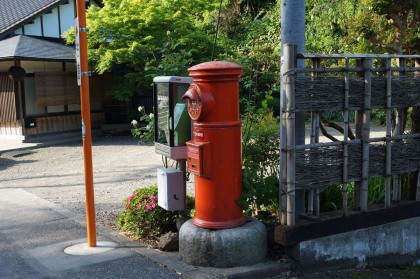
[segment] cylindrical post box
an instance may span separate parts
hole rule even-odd
[[[219,61],[213,61],[200,64],[188,69],[190,75],[193,79],[193,83],[183,97],[186,101],[189,114],[193,121],[193,139],[187,143],[187,156],[188,170],[195,175],[195,200],[196,212],[192,222],[197,226],[212,229],[224,229],[236,227],[246,223],[242,212],[242,208],[237,202],[240,198],[242,192],[241,123],[239,113],[239,79],[243,72],[243,67],[237,64]]]

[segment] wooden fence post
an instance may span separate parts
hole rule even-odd
[[[363,117],[362,151],[362,179],[361,183],[360,204],[360,211],[367,212],[368,198],[368,188],[369,166],[369,150],[370,144],[369,140],[370,136],[370,120],[371,98],[372,76],[372,59],[368,58],[363,59],[364,74],[365,80],[364,98]]]
[[[390,207],[391,203],[391,180],[392,176],[391,171],[391,159],[392,149],[391,142],[392,120],[392,83],[391,58],[387,58],[386,66],[387,70],[387,74],[386,79],[387,83],[386,90],[386,99],[387,97],[386,106],[386,166],[385,173],[386,177],[385,190],[385,208]]]
[[[393,134],[393,136],[402,135],[404,132],[404,120],[406,117],[407,108],[397,108],[396,111],[396,115],[395,126]],[[398,202],[401,200],[401,178],[402,178],[400,174],[396,175],[394,175],[393,184],[393,201]],[[406,62],[405,58],[399,58],[398,61],[399,67],[406,67]],[[399,72],[400,77],[405,75],[405,73],[403,72]]]
[[[363,118],[363,111],[361,110],[356,110],[355,113],[355,135],[356,139],[360,139],[362,138]],[[355,182],[354,183],[354,187],[353,206],[355,210],[359,210],[360,208],[361,185],[361,181],[357,181]],[[356,61],[357,67],[362,67],[362,60],[358,60]]]
[[[319,188],[315,188],[317,189],[309,189],[308,192],[308,215],[312,215],[315,213],[316,216],[319,216],[320,211],[319,208]],[[319,141],[319,123],[320,119],[318,111],[312,111],[311,114],[311,127],[310,142],[311,144],[320,142]],[[320,67],[320,59],[316,58],[315,58],[313,59],[312,60],[312,66],[314,69]],[[314,72],[312,75],[314,80],[317,76],[321,74]]]
[[[287,219],[287,225],[291,226],[295,225],[295,211],[296,213],[295,204],[295,196],[296,192],[295,177],[295,73],[296,57],[295,50],[295,46],[291,44],[285,44],[283,48],[284,66],[284,72],[282,77],[283,83],[283,96],[285,99],[285,110],[283,114],[286,126],[287,141],[286,145],[286,157],[287,171],[286,175]]]
[[[287,129],[286,124],[287,120],[286,107],[286,96],[283,81],[283,75],[285,74],[284,65],[284,56],[282,56],[281,67],[281,71],[280,75],[281,81],[280,108],[280,112],[281,116],[280,121],[280,175],[279,195],[280,211],[280,221],[282,225],[287,225],[287,160]]]
[[[349,86],[350,82],[349,71],[349,60],[347,57],[345,60],[345,69],[346,67],[345,77],[344,112],[344,124],[343,147],[343,191],[342,189],[343,195],[343,216],[347,216],[348,198],[348,156],[349,158],[348,151],[348,142],[349,120],[349,93],[350,89]]]
[[[417,177],[416,194],[416,201],[420,201],[420,160],[419,162],[419,171],[417,173]],[[420,59],[416,59],[415,62],[415,67],[420,67]],[[418,72],[416,72],[416,75],[420,77],[420,73]],[[414,112],[414,107],[413,110]],[[418,107],[417,109],[419,109]]]

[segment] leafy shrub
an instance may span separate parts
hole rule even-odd
[[[244,208],[246,212],[255,215],[262,211],[267,211],[276,214],[278,209],[279,165],[279,118],[273,116],[272,112],[267,110],[254,113],[249,113],[244,122],[243,137],[243,141],[242,145],[243,151],[243,190],[240,203]]]
[[[337,185],[332,185],[321,189],[320,194],[320,208],[321,212],[333,211],[337,210],[342,209],[343,195],[342,197],[343,189],[343,184],[339,184]],[[353,207],[353,201],[354,187],[353,183],[349,183],[347,191],[348,191],[348,206],[349,208]]]
[[[382,109],[373,109],[371,113],[371,118],[372,122],[373,122],[378,125],[382,125],[381,126],[386,124],[386,110]]]
[[[125,209],[119,214],[117,221],[117,225],[120,230],[133,233],[136,237],[140,238],[151,239],[151,240],[156,239],[160,236],[170,231],[176,231],[176,220],[178,217],[178,212],[172,211],[167,211],[159,206],[157,205],[158,198],[157,194],[158,190],[157,186],[152,186],[135,190],[129,197],[125,199],[124,204]],[[194,199],[187,196],[187,206],[190,210],[194,203]]]
[[[333,185],[323,188],[320,192],[320,206],[321,212],[333,211],[337,210],[342,209],[343,195],[342,197],[343,184],[339,184],[337,185]],[[383,203],[385,199],[385,177],[377,177],[369,179],[368,184],[368,204],[376,204]],[[348,208],[352,208],[354,204],[354,182],[348,184]],[[407,194],[408,182],[408,178],[407,174],[402,174],[402,191],[401,196],[406,198]]]

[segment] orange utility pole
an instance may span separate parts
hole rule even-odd
[[[76,47],[77,59],[78,83],[80,87],[81,110],[82,124],[83,147],[84,157],[85,186],[86,198],[86,211],[87,227],[88,247],[96,247],[96,227],[95,212],[94,197],[93,178],[92,155],[91,121],[90,116],[90,105],[89,80],[87,46],[86,10],[85,4],[85,0],[76,0],[78,21],[76,25]]]

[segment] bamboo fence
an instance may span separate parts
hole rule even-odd
[[[284,49],[281,74],[282,79],[281,94],[280,163],[280,217],[282,225],[294,226],[297,219],[295,207],[295,191],[302,189],[307,190],[308,199],[306,209],[308,215],[320,215],[319,194],[324,187],[335,185],[342,187],[343,205],[343,215],[348,215],[348,191],[349,183],[355,182],[354,207],[362,212],[368,211],[368,182],[370,178],[385,177],[384,194],[384,207],[391,207],[391,200],[398,203],[401,199],[401,174],[412,172],[420,173],[420,134],[404,134],[403,123],[408,107],[420,106],[420,55],[335,55],[297,54],[293,45],[285,44]],[[320,111],[341,111],[343,116],[343,140],[324,143],[319,143]],[[295,112],[310,112],[311,122],[310,143],[297,145],[295,135]],[[371,112],[374,108],[385,110],[386,126],[385,137],[371,137]],[[353,110],[355,115],[355,139],[349,138],[350,122],[350,114]],[[341,67],[326,68],[322,66],[325,59],[335,59]],[[297,59],[307,59],[311,62],[308,68],[296,68]],[[420,175],[418,176],[416,199],[420,201]],[[396,114],[396,122],[392,122],[393,114]],[[301,72],[311,74],[306,76],[301,76]]]

